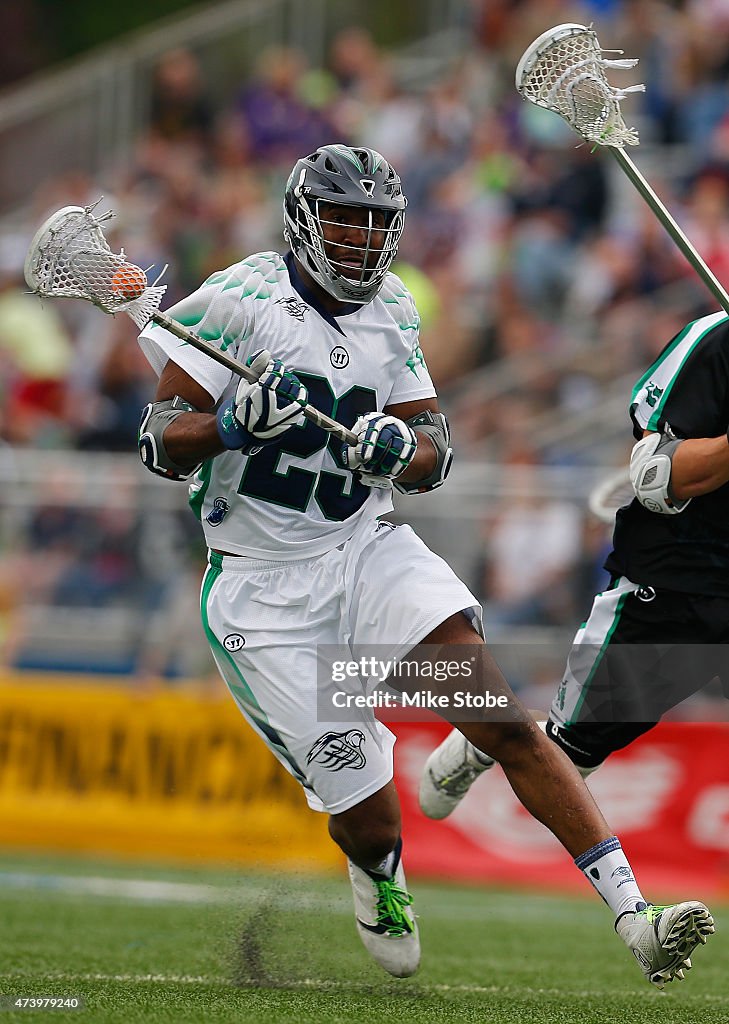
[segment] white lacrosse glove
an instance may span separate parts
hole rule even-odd
[[[368,486],[381,488],[391,486],[391,482],[407,469],[415,454],[417,447],[417,438],[413,430],[403,421],[393,416],[377,412],[371,412],[360,417],[352,428],[358,439],[356,445],[343,444],[341,452],[343,462],[348,469],[359,472],[362,483]]]
[[[217,414],[218,432],[225,447],[232,450],[239,449],[248,454],[261,447],[276,442],[290,427],[304,425],[303,407],[309,402],[307,390],[293,373],[287,369],[280,360],[272,358],[271,353],[264,349],[249,357],[247,364],[259,377],[253,384],[241,378],[235,396],[222,404]]]

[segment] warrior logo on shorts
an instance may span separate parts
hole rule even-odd
[[[307,756],[307,764],[314,762],[321,765],[328,771],[337,772],[345,768],[360,769],[366,765],[366,759],[360,748],[366,738],[361,731],[352,729],[344,733],[329,732],[318,738],[311,748]]]
[[[222,497],[215,497],[213,504],[213,508],[205,518],[211,527],[218,527],[223,521],[230,509],[230,505],[226,499]]]

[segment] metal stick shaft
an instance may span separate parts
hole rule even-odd
[[[610,146],[609,149],[626,175],[656,215],[685,257],[725,311],[729,314],[729,294],[703,260],[631,159],[625,152],[623,148]]]
[[[171,333],[176,337],[197,349],[249,382],[255,382],[257,377],[249,368],[184,327],[165,313],[158,310],[152,314],[151,320]],[[305,418],[349,445],[355,445],[359,442],[356,434],[317,409],[307,404],[303,410]]]

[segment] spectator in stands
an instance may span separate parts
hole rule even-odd
[[[270,171],[272,167],[285,167],[301,153],[306,153],[336,136],[334,126],[326,111],[315,109],[302,98],[300,87],[308,64],[301,52],[293,48],[277,47],[265,50],[259,60],[252,81],[245,86],[238,97],[237,104],[252,157],[258,165]]]
[[[156,66],[152,84],[150,102],[150,130],[167,140],[189,141],[209,144],[213,126],[212,106],[207,94],[199,64],[194,54],[189,49],[177,48],[163,55]]]
[[[2,368],[2,437],[11,443],[39,446],[58,445],[60,438],[67,442],[68,434],[63,420],[66,377],[71,362],[72,344],[56,308],[49,303],[41,304],[28,293],[23,278],[22,269],[26,239],[7,235],[0,242],[0,364]]]
[[[78,440],[78,447],[84,450],[129,451],[136,443],[138,431],[140,403],[145,404],[150,385],[150,376],[144,359],[139,357],[138,346],[134,344],[136,334],[134,326],[128,319],[116,318],[109,323],[109,345],[105,356],[99,366],[96,388],[99,399],[92,418],[81,428]]]
[[[574,596],[571,573],[579,561],[582,514],[578,506],[567,501],[540,497],[533,471],[538,456],[525,445],[519,450],[514,450],[505,461],[507,495],[488,518],[484,533],[487,555],[483,590],[487,599],[488,622],[493,626],[538,625],[570,625],[575,617]]]

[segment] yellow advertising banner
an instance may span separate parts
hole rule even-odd
[[[0,673],[0,840],[5,846],[127,854],[149,859],[154,857],[314,868],[341,864],[341,856],[327,835],[326,816],[309,811],[301,788],[244,721],[229,696],[168,690],[145,692],[120,687],[118,680],[98,678],[70,686],[67,676],[40,676]]]

